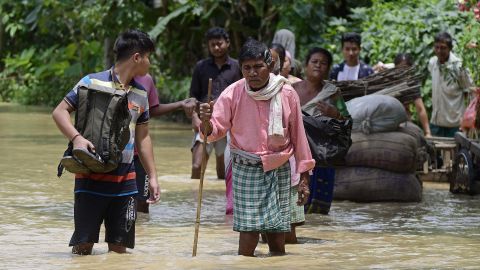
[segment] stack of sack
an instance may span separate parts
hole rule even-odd
[[[422,130],[412,123],[407,122],[408,118],[404,106],[394,97],[383,95],[368,95],[347,101],[347,107],[353,119],[352,137],[352,144],[346,156],[346,167],[336,168],[336,174],[334,194],[334,199],[364,202],[389,201],[417,202],[422,200],[422,187],[414,172],[423,162],[425,156],[422,149],[425,145]]]

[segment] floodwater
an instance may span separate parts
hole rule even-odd
[[[458,269],[480,269],[480,197],[452,195],[445,184],[424,183],[424,200],[420,203],[375,203],[363,204],[348,202],[334,202],[329,216],[308,215],[306,224],[298,229],[301,244],[286,246],[288,255],[280,257],[268,257],[268,247],[260,243],[256,250],[257,258],[237,257],[238,233],[232,231],[232,217],[224,215],[224,182],[216,179],[214,166],[208,166],[204,188],[202,214],[197,257],[191,258],[192,252],[198,181],[189,179],[191,131],[188,126],[156,121],[152,121],[151,126],[157,170],[162,191],[161,202],[152,206],[150,215],[140,214],[137,221],[136,246],[128,255],[108,253],[102,230],[99,243],[95,245],[93,256],[71,256],[68,242],[73,231],[73,176],[66,172],[60,179],[56,177],[56,167],[67,142],[55,126],[47,109],[6,104],[0,104],[0,241],[0,269],[366,269]]]

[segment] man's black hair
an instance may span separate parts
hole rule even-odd
[[[342,49],[343,47],[345,42],[349,42],[356,43],[360,48],[361,46],[361,35],[357,33],[353,32],[349,32],[342,35],[341,40]]]
[[[434,39],[434,43],[441,42],[446,43],[450,50],[453,48],[453,43],[452,38],[450,34],[446,32],[441,32],[436,35],[435,35]]]
[[[224,38],[227,41],[229,41],[229,36],[227,32],[224,28],[216,27],[212,27],[206,32],[205,37],[206,41],[208,42],[209,40],[216,39]]]
[[[268,47],[263,43],[252,38],[249,38],[243,45],[239,53],[238,60],[241,66],[243,62],[247,60],[256,60],[260,59],[264,61],[268,66],[270,66],[272,62],[272,56],[270,51]]]
[[[114,45],[114,52],[116,61],[122,61],[130,58],[133,54],[138,53],[143,56],[144,54],[154,52],[154,43],[147,33],[136,29],[132,30],[128,30],[119,35]]]
[[[397,54],[394,60],[394,62],[395,66],[396,66],[402,62],[405,61],[408,66],[413,66],[414,62],[413,61],[413,57],[408,53],[401,53]]]
[[[323,48],[317,47],[312,47],[308,52],[305,61],[305,65],[308,65],[308,63],[313,54],[320,53],[327,57],[328,65],[330,68],[333,62],[333,58],[330,52],[327,50]]]
[[[274,50],[278,53],[280,60],[280,69],[282,69],[284,64],[286,55],[285,49],[282,44],[276,43],[272,43],[270,47],[270,48]]]

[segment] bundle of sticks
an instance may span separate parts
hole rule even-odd
[[[380,94],[393,96],[398,99],[403,103],[407,103],[411,102],[420,95],[422,75],[417,73],[415,67],[395,67],[397,68],[388,69],[358,80],[348,81],[329,81],[333,84],[340,88],[342,95],[346,101],[362,96],[372,94]]]

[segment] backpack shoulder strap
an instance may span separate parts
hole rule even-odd
[[[89,92],[87,87],[83,86],[79,86],[77,89],[78,103],[77,110],[75,116],[75,127],[79,132],[83,134],[85,127],[88,111],[88,98]]]
[[[93,84],[88,86],[89,89],[95,90],[99,92],[107,93],[107,94],[119,96],[123,96],[127,94],[127,92],[123,90],[118,90],[114,88],[104,86],[100,85]]]

